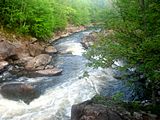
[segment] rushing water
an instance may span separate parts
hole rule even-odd
[[[42,94],[39,98],[35,99],[28,105],[21,101],[16,101],[8,100],[0,96],[0,120],[69,120],[71,113],[70,113],[72,105],[78,103],[82,102],[91,98],[96,94],[99,93],[107,95],[111,95],[117,91],[121,90],[122,86],[123,86],[121,82],[113,78],[112,68],[104,69],[93,69],[84,65],[88,62],[82,55],[85,51],[80,42],[83,37],[93,31],[83,31],[85,32],[80,32],[65,38],[59,40],[58,42],[54,43],[56,48],[62,53],[55,57],[52,64],[58,67],[63,69],[63,73],[59,76],[47,77],[42,77],[32,78],[22,77],[15,80],[17,81],[21,81],[34,84],[41,90]],[[85,71],[88,71],[89,77],[85,78],[84,79],[83,75]]]

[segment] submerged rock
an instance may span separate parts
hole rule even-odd
[[[11,82],[7,83],[2,84],[1,88],[0,86],[0,93],[1,93],[3,97],[13,100],[22,100],[27,103],[29,103],[34,99],[39,97],[40,96],[40,92],[39,94],[38,90],[35,89],[35,87],[29,84],[23,83],[14,82]]]

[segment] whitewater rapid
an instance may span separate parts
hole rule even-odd
[[[95,69],[86,66],[87,61],[82,55],[85,51],[80,42],[82,38],[92,32],[91,30],[88,31],[80,32],[65,38],[58,40],[58,42],[54,43],[55,47],[57,48],[60,54],[54,58],[53,64],[59,68],[63,69],[63,73],[59,76],[47,77],[40,77],[34,78],[20,77],[14,81],[21,81],[29,83],[33,83],[38,86],[41,91],[42,91],[42,95],[38,98],[33,100],[29,105],[26,104],[22,101],[16,101],[8,100],[0,96],[0,120],[69,120],[71,113],[71,106],[74,104],[80,103],[87,100],[92,98],[94,95],[99,94],[111,95],[120,90],[122,86],[122,82],[117,80],[113,77],[113,73],[112,68],[103,69],[101,68]],[[84,72],[88,71],[89,77],[83,77]]]

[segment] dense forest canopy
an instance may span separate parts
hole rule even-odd
[[[105,67],[110,66],[117,60],[122,60],[125,64],[121,69],[128,71],[128,70],[132,70],[132,74],[130,76],[129,81],[134,89],[135,88],[136,92],[140,97],[140,99],[152,99],[155,104],[158,99],[158,92],[160,89],[160,1],[156,0],[115,0],[113,6],[109,8],[105,15],[106,17],[105,27],[109,30],[112,30],[111,34],[108,34],[107,37],[101,36],[101,38],[92,48],[87,54],[88,59],[92,62],[89,64],[95,67],[100,67],[98,66]],[[98,55],[98,60],[97,58]]]
[[[94,2],[91,0],[1,0],[0,3],[0,15],[1,13],[0,20],[0,24],[7,28],[11,29],[23,34],[28,34],[41,39],[45,39],[50,36],[54,32],[58,30],[63,30],[67,25],[68,24],[81,25],[85,25],[95,21],[99,20],[103,10],[105,9],[106,3],[105,5],[105,0],[94,0]]]

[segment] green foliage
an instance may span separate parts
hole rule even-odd
[[[77,25],[85,25],[89,23],[90,21],[89,5],[89,1],[91,0],[82,1],[84,0],[66,0],[66,3],[65,3],[61,1],[61,4],[63,4],[69,7],[69,8],[73,8],[71,9],[67,9],[70,11],[69,14],[69,19],[70,23]]]
[[[96,95],[92,98],[92,102],[95,104],[101,104],[105,106],[107,106],[107,108],[112,108],[110,109],[116,108],[116,109],[121,111],[123,110],[127,111],[126,110],[132,114],[135,112],[143,111],[152,113],[153,114],[160,115],[160,106],[158,103],[156,106],[150,103],[146,103],[146,105],[144,105],[140,102],[142,101],[134,101],[128,102],[124,102],[120,99],[121,100],[115,99],[117,100],[113,99],[114,95],[113,97],[112,95],[112,99],[110,98],[105,97],[100,95]],[[118,94],[118,97],[121,93],[120,94],[118,93],[117,92],[116,97]]]
[[[133,111],[139,111],[142,106],[140,105],[140,101],[134,101],[126,105],[126,107],[129,107],[127,108]]]
[[[53,31],[60,30],[66,29],[65,28],[67,25],[67,15],[66,10],[67,10],[66,6],[64,6],[57,2],[52,2],[52,4],[53,14],[52,12],[53,16],[54,26]]]
[[[83,74],[83,78],[86,78],[84,77],[88,78],[89,76],[89,74],[86,70]]]
[[[77,25],[84,25],[88,24],[92,22],[98,22],[104,18],[103,15],[105,12],[105,8],[107,5],[107,1],[105,0],[93,0],[95,1],[91,0],[66,0],[65,2],[61,0],[59,0],[59,4],[60,3],[69,7],[72,8],[72,12],[70,12],[70,17],[69,19],[70,23]]]
[[[45,39],[51,36],[53,31],[54,32],[58,30],[64,30],[68,23],[76,25],[85,25],[90,23],[91,21],[91,15],[92,11],[96,12],[99,7],[94,8],[91,0],[65,0],[67,1],[61,0],[1,0],[0,3],[0,15],[1,13],[0,20],[0,24],[1,24],[5,27],[15,31],[22,34],[29,34],[33,36],[41,39]],[[96,2],[94,6],[96,6]]]
[[[8,28],[15,30],[20,33],[26,34],[30,34],[36,37],[44,39],[51,35],[54,26],[53,19],[52,7],[49,2],[50,1],[32,0],[2,0],[0,5],[1,9],[1,18],[2,24]]]
[[[101,104],[106,106],[109,107],[113,107],[114,104],[115,106],[115,101],[112,100],[112,99],[99,95],[95,95],[92,99],[93,103],[97,104]]]
[[[125,108],[132,113],[135,113],[133,112],[137,111],[140,112],[138,111],[143,111],[158,115],[160,115],[160,106],[158,103],[156,106],[150,103],[146,103],[146,105],[144,105],[139,101],[131,101],[133,102],[123,103],[123,107]]]
[[[121,97],[122,94],[121,93],[117,93],[117,94],[111,97],[107,97],[100,95],[96,95],[92,98],[92,102],[95,104],[101,104],[107,106],[108,108],[112,108],[112,109],[117,106],[121,107],[122,105],[123,107],[124,103],[122,100],[122,95]]]
[[[123,100],[123,98],[124,94],[121,92],[117,92],[116,94],[112,96],[112,98],[114,101],[118,101],[119,102]]]
[[[136,72],[137,78],[131,80],[133,84],[137,87],[142,87],[146,93],[144,93],[149,100],[150,97],[154,101],[156,100],[157,90],[159,90],[160,80],[160,28],[160,2],[152,0],[138,0],[140,1],[134,0],[129,1],[127,0],[116,0],[112,8],[108,9],[108,12],[106,12],[106,23],[105,27],[114,31],[106,36],[108,37],[101,37],[99,41],[92,48],[87,54],[88,59],[91,61],[90,65],[97,67],[99,66],[104,67],[111,66],[115,60],[122,60],[127,63],[124,67],[125,69],[132,68],[136,68]],[[137,81],[142,82],[141,86],[137,86]],[[143,92],[142,90],[138,93]]]

